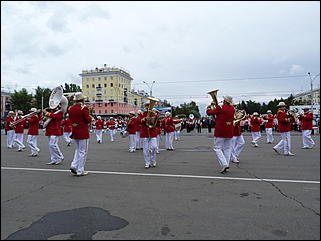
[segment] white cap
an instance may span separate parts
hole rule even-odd
[[[166,116],[170,116],[172,114],[170,112],[166,112],[165,115]]]
[[[279,107],[286,107],[286,106],[285,102],[278,102],[280,103],[276,106]]]
[[[30,111],[33,112],[37,112],[37,109],[35,108],[31,108]]]
[[[135,115],[135,112],[134,111],[130,111],[129,114]]]
[[[267,110],[267,113],[272,113],[272,111],[271,110]]]
[[[254,112],[253,115],[259,115],[258,112]]]
[[[101,116],[98,116],[97,119],[101,119]]]

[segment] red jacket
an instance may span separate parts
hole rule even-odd
[[[153,138],[157,137],[158,133],[157,134],[157,125],[159,128],[160,124],[159,121],[156,126],[156,127],[152,128],[149,128],[146,124],[145,120],[142,118],[147,117],[147,112],[143,112],[138,118],[138,119],[142,125],[142,129],[140,135],[141,138]]]
[[[282,110],[278,110],[277,114],[278,126],[278,132],[287,132],[291,131],[291,124],[288,120],[289,118],[288,114],[284,111]]]
[[[241,128],[242,129],[240,125],[240,121],[238,121],[233,127],[233,136],[241,136],[242,134]]]
[[[64,132],[72,132],[72,124],[69,118],[66,118],[62,121],[61,126],[64,126],[63,131]]]
[[[312,130],[313,124],[312,125],[313,119],[313,114],[312,112],[308,112],[306,113],[305,113],[301,116],[299,116],[299,120],[301,121],[301,130]]]
[[[108,121],[107,124],[107,128],[111,129],[112,130],[116,129],[116,122],[114,121]]]
[[[170,133],[175,131],[175,125],[173,125],[180,122],[176,120],[172,120],[174,119],[170,117],[167,117],[163,119],[161,123],[162,123],[162,127],[165,131],[166,133]]]
[[[6,131],[13,130],[15,130],[9,126],[10,123],[14,121],[14,120],[12,116],[7,116],[6,118],[6,122],[5,129]]]
[[[34,116],[29,117],[27,120],[29,124],[28,135],[39,135],[39,117],[36,115],[32,115]]]
[[[55,113],[50,113],[48,117],[52,118],[51,119],[51,120],[47,126],[46,127],[46,131],[45,135],[48,136],[60,136],[62,135],[61,126],[61,122],[63,118],[63,112],[61,111],[57,112],[59,113],[53,112]]]
[[[223,104],[223,106],[219,106],[218,104],[214,110],[208,109],[207,111],[207,115],[216,115],[215,122],[216,120],[214,134],[215,137],[228,138],[232,138],[233,136],[233,125],[235,109],[233,105]]]
[[[104,122],[101,120],[97,120],[95,123],[96,130],[102,130],[104,125]]]
[[[15,127],[15,133],[18,134],[23,134],[24,132],[24,128],[26,124],[26,120],[25,120],[21,121],[22,122],[16,124]],[[16,121],[22,118],[21,116],[17,116],[15,120]]]
[[[142,123],[140,121],[142,117],[143,113],[139,114],[136,118],[137,119],[136,122],[136,132],[141,132],[142,130]]]
[[[262,120],[258,117],[251,117],[250,121],[251,125],[251,132],[259,132],[260,130],[260,125],[262,124]]]
[[[137,119],[134,117],[132,117],[127,123],[127,130],[129,133],[130,134],[136,134]]]
[[[271,114],[269,114],[263,118],[268,121],[265,123],[265,128],[273,128],[274,126],[274,116]]]
[[[72,123],[72,133],[71,138],[76,139],[89,139],[89,124],[91,123],[92,119],[90,115],[89,114],[89,110],[87,106],[77,103],[76,102],[73,106],[69,107],[68,111],[70,120]]]

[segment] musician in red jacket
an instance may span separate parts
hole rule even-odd
[[[28,156],[35,157],[36,157],[40,151],[40,150],[37,145],[37,140],[39,133],[39,118],[37,113],[27,118],[27,122],[29,125],[27,140],[28,146],[29,146],[31,150],[31,154]],[[30,110],[31,114],[33,112],[37,112],[37,109],[35,108],[31,108]]]
[[[308,109],[310,108],[306,107],[304,109],[303,107],[304,113],[300,115],[299,116],[299,120],[301,121],[302,139],[303,145],[302,149],[312,149],[315,144],[311,136],[313,126],[312,121],[313,123],[313,113]]]
[[[7,147],[10,149],[14,148],[13,147],[15,136],[15,132],[14,127],[10,126],[14,121],[14,113],[13,111],[9,111],[7,116],[6,119],[6,123],[5,127],[7,132]]]
[[[254,112],[253,115],[250,120],[251,125],[251,129],[252,141],[251,143],[255,146],[253,147],[258,147],[258,145],[257,143],[261,136],[261,131],[260,133],[261,128],[262,127],[260,127],[263,121],[262,121],[257,112]]]
[[[110,117],[109,121],[107,123],[107,128],[109,129],[110,137],[110,141],[113,142],[114,142],[114,139],[117,132],[117,123],[114,119],[113,117]]]
[[[87,156],[88,151],[89,137],[90,139],[89,132],[89,125],[91,124],[92,118],[89,114],[89,110],[87,106],[84,105],[85,96],[80,92],[75,94],[74,101],[76,102],[70,107],[68,111],[70,120],[72,123],[72,133],[71,137],[76,144],[76,148],[73,161],[72,161],[70,169],[72,174],[79,176],[83,176],[88,175],[88,172],[84,171],[84,168]]]
[[[103,140],[102,140],[103,138],[103,134],[102,136],[104,123],[101,117],[102,116],[98,116],[96,121],[94,125],[95,125],[95,130],[97,142],[101,144]]]
[[[143,148],[145,167],[147,169],[151,167],[156,167],[156,162],[157,140],[157,128],[160,124],[159,120],[159,116],[157,112],[156,111],[152,111],[148,112],[147,110],[149,106],[149,102],[145,104],[146,109],[138,118],[138,119],[142,124],[142,128],[140,137],[142,138],[143,142]]]
[[[136,117],[138,121],[136,121],[136,150],[142,150],[143,148],[143,142],[140,136],[141,136],[142,126],[142,124],[138,119],[142,117],[140,116],[144,113],[140,110],[138,110],[137,113],[137,117]]]
[[[135,152],[136,150],[136,130],[137,120],[135,116],[135,112],[134,111],[130,111],[129,113],[130,119],[128,120],[126,129],[128,133],[129,141],[129,152]]]
[[[233,103],[232,97],[228,96],[224,96],[223,106],[217,105],[213,110],[211,105],[207,107],[207,115],[215,115],[216,124],[214,132],[214,148],[213,148],[216,153],[219,163],[221,166],[221,173],[225,173],[229,168],[229,164],[231,156],[232,143],[233,131],[233,124],[235,109]]]
[[[48,143],[51,159],[52,160],[46,164],[49,165],[57,165],[61,164],[64,159],[64,157],[61,151],[60,150],[58,143],[59,141],[59,137],[62,136],[61,124],[63,117],[63,112],[57,107],[55,108],[51,108],[50,111],[44,110],[44,114],[47,118],[51,118],[51,121],[47,124],[46,128],[46,132],[45,135],[48,136]]]
[[[241,122],[242,121],[238,121],[233,124],[233,132],[232,145],[231,156],[230,161],[237,164],[239,163],[239,156],[245,145],[245,141],[242,133]]]
[[[173,120],[173,119],[170,112],[166,112],[165,114],[165,118],[162,121],[162,126],[165,131],[165,138],[166,136],[165,142],[165,146],[168,151],[172,151],[174,150],[173,145],[173,141],[175,129],[175,124],[181,122],[178,120]]]
[[[273,135],[274,121],[274,115],[273,115],[271,110],[268,110],[266,115],[263,118],[265,122],[265,127],[267,138],[267,143],[270,144],[274,141]]]
[[[72,142],[72,139],[70,137],[72,133],[72,124],[69,118],[69,114],[67,112],[66,117],[63,121],[62,120],[61,126],[63,126],[63,135],[66,142],[67,142],[67,146],[70,146]]]
[[[277,113],[278,128],[278,132],[280,132],[282,138],[277,145],[274,146],[273,149],[275,152],[279,154],[278,150],[279,152],[282,148],[284,151],[284,155],[288,156],[292,156],[296,155],[291,152],[291,137],[290,133],[292,124],[291,120],[291,116],[286,112],[286,104],[283,102],[281,102],[276,106],[280,108],[279,109]]]
[[[20,152],[24,150],[25,149],[25,145],[23,144],[24,130],[26,124],[26,120],[25,119],[19,122],[20,123],[15,124],[15,145],[17,145],[18,149],[17,151]],[[14,120],[14,121],[18,121],[18,120],[22,119],[23,112],[20,110],[18,110],[17,114],[18,114]]]

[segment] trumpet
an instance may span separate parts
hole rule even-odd
[[[15,128],[15,126],[19,123],[23,121],[29,117],[34,115],[40,113],[40,110],[38,110],[33,112],[32,112],[24,116],[23,116],[19,119],[15,121],[10,123],[9,125],[11,128]]]

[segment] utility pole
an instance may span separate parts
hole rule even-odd
[[[145,83],[148,87],[150,90],[150,95],[152,98],[152,89],[153,85],[155,82],[154,80],[151,85],[152,86],[148,85],[150,84],[144,81],[142,82]]]
[[[308,72],[309,77],[310,79],[311,93],[311,111],[313,115],[313,81],[311,77],[310,72]]]

